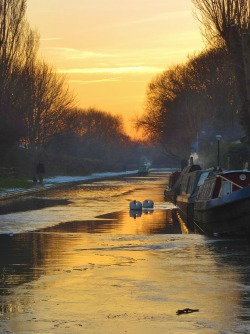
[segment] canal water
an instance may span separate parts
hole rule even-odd
[[[188,232],[178,219],[178,212],[174,206],[163,199],[163,192],[166,185],[167,175],[165,171],[154,172],[147,177],[135,177],[129,176],[118,179],[101,180],[47,192],[41,195],[5,204],[3,213],[0,217],[0,333],[95,333],[134,333],[152,334],[171,333],[250,333],[250,242],[246,239],[222,238],[210,238],[197,234]],[[142,201],[149,198],[155,202],[154,209],[139,213],[129,211],[129,202],[134,199]],[[199,311],[177,315],[176,311],[188,308]]]

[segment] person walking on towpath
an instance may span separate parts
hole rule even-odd
[[[38,164],[37,163],[36,172],[40,185],[41,184],[43,183],[43,179],[45,172],[45,167],[44,165],[40,160]]]

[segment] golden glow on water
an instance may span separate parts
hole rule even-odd
[[[14,320],[8,324],[14,332],[21,333],[29,330],[47,334],[52,330],[56,333],[79,332],[98,333],[102,327],[104,333],[117,333],[117,325],[122,332],[152,333],[155,328],[162,334],[164,329],[176,329],[171,333],[192,332],[201,328],[206,333],[211,333],[211,328],[215,333],[219,328],[232,329],[241,308],[239,283],[242,278],[234,267],[230,263],[230,256],[221,259],[219,245],[204,244],[204,237],[196,235],[176,235],[140,236],[96,234],[80,234],[36,233],[34,237],[43,240],[45,249],[39,268],[33,268],[41,276],[18,287],[8,299],[9,307],[3,312]],[[180,318],[175,315],[176,310],[186,307],[199,308],[199,313]]]
[[[183,235],[184,234],[188,234],[189,232],[187,227],[185,223],[181,217],[179,213],[177,213],[177,217],[180,224],[181,230]]]
[[[21,334],[34,333],[48,334],[89,333],[129,333],[150,334],[154,333],[193,334],[199,332],[207,334],[220,333],[245,333],[250,324],[248,314],[250,302],[249,290],[250,270],[250,247],[248,241],[224,239],[213,239],[194,234],[182,234],[180,225],[175,221],[176,209],[171,210],[169,204],[162,201],[162,197],[165,178],[152,178],[147,181],[143,179],[134,180],[135,184],[118,184],[117,180],[90,186],[80,186],[68,193],[63,189],[61,196],[70,198],[72,203],[66,207],[52,208],[37,211],[33,218],[39,225],[42,213],[57,222],[59,210],[65,221],[30,233],[19,233],[12,236],[0,235],[1,284],[0,289],[0,331],[5,328],[7,333],[17,333]],[[150,196],[155,202],[154,212],[137,214],[136,220],[129,210],[129,199],[147,199],[150,181]],[[199,312],[181,316],[176,316],[176,310],[187,308],[199,309]],[[115,200],[121,210],[110,210]],[[28,218],[28,213],[19,214],[20,221]],[[98,215],[93,217],[94,207],[95,202]],[[59,196],[59,191],[52,195]]]

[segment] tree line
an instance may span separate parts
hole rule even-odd
[[[26,0],[0,0],[0,128],[0,136],[1,154],[4,154],[8,148],[19,140],[27,147],[31,148],[33,147],[40,148],[45,144],[52,133],[59,131],[66,127],[65,120],[64,111],[71,107],[73,102],[73,97],[68,88],[64,77],[59,75],[54,68],[38,57],[39,41],[39,35],[37,31],[31,29],[25,17],[27,4]]]
[[[143,128],[149,137],[150,140],[161,143],[165,150],[166,154],[174,157],[178,160],[187,157],[190,153],[195,152],[202,154],[207,146],[215,140],[216,134],[222,135],[224,140],[233,141],[239,139],[243,134],[238,118],[237,112],[240,107],[240,102],[238,94],[236,92],[236,81],[234,76],[232,76],[230,59],[225,48],[214,48],[202,52],[197,56],[190,57],[189,61],[183,65],[174,66],[155,77],[148,86],[146,97],[144,116],[137,120],[137,125]]]
[[[185,64],[173,66],[155,77],[148,85],[143,116],[137,120],[137,126],[145,130],[148,135],[149,139],[161,144],[166,154],[172,156],[177,160],[187,157],[193,152],[197,152],[205,163],[205,155],[210,161],[212,157],[208,154],[211,145],[216,144],[216,134],[221,134],[224,142],[232,142],[241,139],[249,150],[250,144],[250,80],[250,2],[239,0],[191,0],[195,6],[195,15],[201,24],[203,36],[206,42],[205,49],[201,52],[189,57]],[[248,35],[248,48],[244,47]]]
[[[66,156],[72,160],[78,157],[101,161],[112,166],[118,165],[137,164],[146,157],[150,160],[158,155],[157,150],[141,140],[133,140],[125,133],[123,119],[119,116],[94,108],[83,109],[76,106],[74,94],[70,90],[65,76],[57,73],[56,69],[38,56],[39,46],[39,33],[30,27],[26,17],[27,0],[0,0],[0,154],[1,158],[0,165],[4,164],[13,146],[18,146],[31,152],[47,152],[55,156]]]

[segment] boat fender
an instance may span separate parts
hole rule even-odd
[[[140,201],[134,200],[135,201],[131,201],[130,204],[130,210],[142,210],[142,203]]]
[[[144,200],[143,203],[143,208],[153,208],[154,206],[154,202],[151,200]]]

